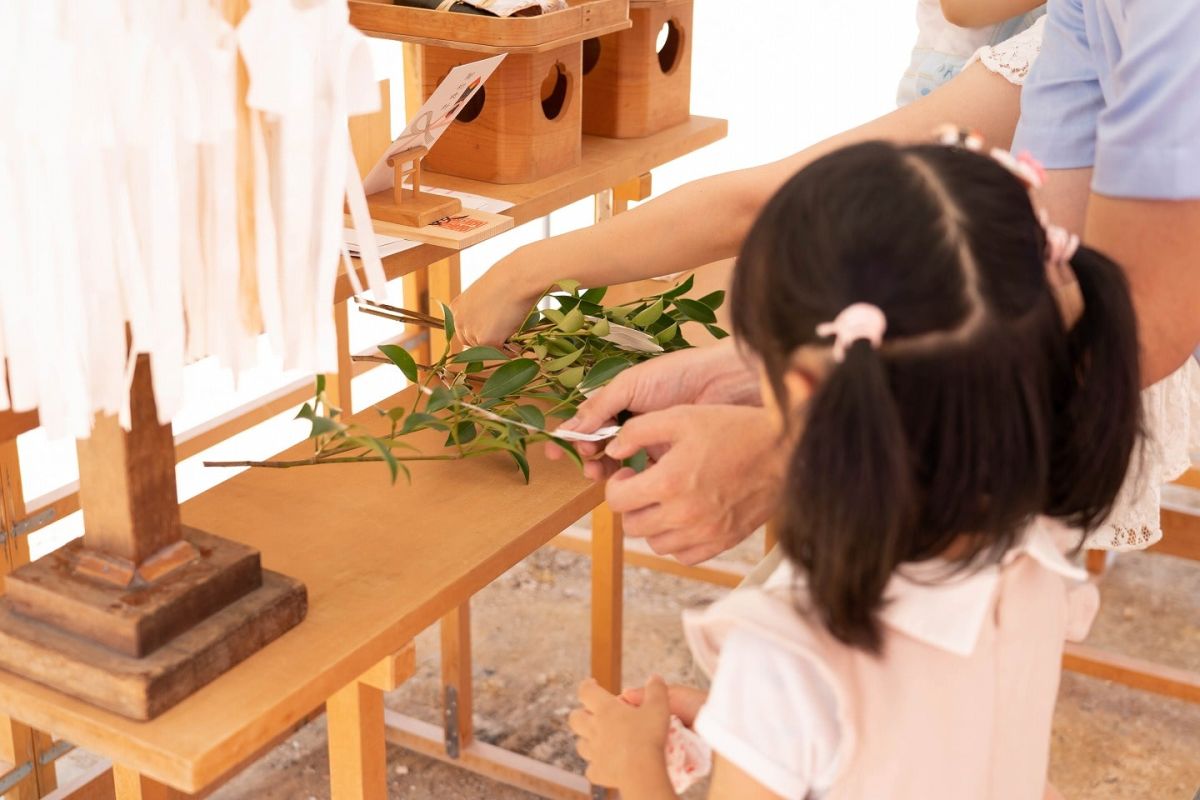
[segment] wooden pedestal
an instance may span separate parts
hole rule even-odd
[[[690,118],[693,23],[693,0],[632,0],[630,10],[632,28],[584,42],[583,133],[614,138],[641,138],[684,123]],[[665,25],[668,30],[661,52],[657,44]]]
[[[410,189],[401,189],[402,199],[398,202],[392,189],[369,196],[368,203],[372,219],[385,221],[416,228],[424,227],[446,217],[455,215],[462,211],[463,206],[460,199],[425,192],[415,193]]]
[[[541,52],[511,52],[472,102],[468,104],[425,159],[427,167],[436,172],[500,184],[530,183],[580,165],[582,149],[582,112],[581,94],[582,43],[575,42]],[[446,47],[422,46],[422,70],[424,94],[427,99],[453,67],[479,59],[478,53]]]
[[[132,429],[124,432],[113,417],[98,417],[92,436],[79,444],[80,489],[85,525],[84,537],[6,576],[7,595],[0,597],[0,668],[140,721],[153,718],[299,623],[306,616],[307,598],[304,584],[263,570],[256,549],[181,525],[176,493],[174,447],[170,426],[158,424],[147,357],[139,358],[131,392]]]

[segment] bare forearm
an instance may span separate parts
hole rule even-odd
[[[1200,201],[1157,201],[1124,199],[1093,195],[1089,204],[1085,241],[1105,253],[1124,268],[1129,281],[1137,314],[1142,357],[1143,386],[1150,386],[1173,373],[1190,357],[1200,343],[1200,239],[1196,234],[1200,227]]]
[[[816,144],[786,159],[759,167],[706,178],[680,188],[600,224],[522,248],[497,266],[510,271],[507,278],[529,296],[558,280],[571,277],[587,285],[605,285],[686,270],[736,255],[750,228],[766,203],[791,176],[813,161],[844,146],[870,140],[917,141],[927,138],[938,125],[948,122],[976,130],[997,146],[1008,147],[1019,115],[1019,88],[976,64],[943,87],[912,104]]]
[[[1043,0],[940,0],[943,14],[949,22],[958,26],[971,28],[982,27],[999,23],[1033,10],[1043,4]]]

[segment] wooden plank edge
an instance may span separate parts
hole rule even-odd
[[[624,553],[626,565],[648,568],[652,570],[728,588],[737,588],[749,573],[751,568],[738,564],[725,562],[718,562],[695,566],[685,565],[672,558],[660,556],[652,552],[645,543],[637,540],[626,540]],[[554,547],[591,556],[591,537],[565,531],[548,543]]]
[[[1200,673],[1193,672],[1119,654],[1082,644],[1068,643],[1065,648],[1063,658],[1063,669],[1092,677],[1113,681],[1133,688],[1193,703],[1200,704]]]
[[[533,793],[550,800],[588,800],[591,796],[591,787],[585,778],[553,766],[490,744],[476,741],[463,749],[458,759],[452,759],[445,753],[442,728],[389,710],[385,710],[386,737],[389,742],[422,755],[454,765],[504,784]]]

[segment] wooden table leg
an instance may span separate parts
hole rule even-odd
[[[443,722],[446,750],[449,756],[456,759],[473,742],[473,698],[470,605],[468,600],[441,620],[441,652],[443,695]]]
[[[624,544],[620,517],[614,514],[604,503],[594,511],[592,517],[592,644],[591,663],[592,675],[606,690],[619,693],[622,687],[623,564],[624,560]]]
[[[354,375],[349,329],[349,300],[334,304],[334,311],[338,373],[327,377],[327,395],[331,403],[342,410],[345,416],[353,414],[352,395],[352,382]]]
[[[448,258],[430,265],[428,272],[429,313],[440,318],[442,314],[441,303],[447,305],[461,293],[461,258],[457,253]],[[430,336],[431,358],[438,359],[445,350],[445,337],[440,331],[432,330]]]
[[[114,764],[113,773],[116,800],[185,800],[192,796],[152,780],[132,769]]]
[[[384,692],[394,690],[415,672],[415,648],[410,644],[328,698],[326,703],[332,800],[387,800],[386,744],[384,714]]]
[[[53,763],[40,764],[40,756],[53,745],[52,737],[0,714],[0,760],[18,767],[30,763],[33,768],[28,777],[5,795],[10,800],[34,800],[57,788],[56,772]],[[0,442],[0,539],[0,592],[3,592],[5,574],[30,561],[28,538],[15,532],[16,521],[24,518],[26,513],[21,477],[19,453],[16,439]]]

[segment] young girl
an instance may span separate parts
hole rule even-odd
[[[1064,637],[1085,632],[1095,608],[1095,591],[1060,553],[1106,517],[1126,473],[1140,428],[1138,353],[1131,300],[1120,268],[1058,229],[1043,228],[1023,181],[998,160],[963,147],[865,143],[829,155],[799,172],[772,201],[751,231],[735,271],[733,295],[736,336],[759,364],[791,456],[779,537],[787,560],[762,587],[737,590],[705,611],[685,616],[685,629],[698,663],[714,677],[707,699],[655,680],[622,700],[587,682],[570,721],[593,783],[619,787],[625,800],[676,798],[663,754],[672,713],[716,751],[710,798],[849,800],[1038,800],[1044,796],[1051,726]]]

